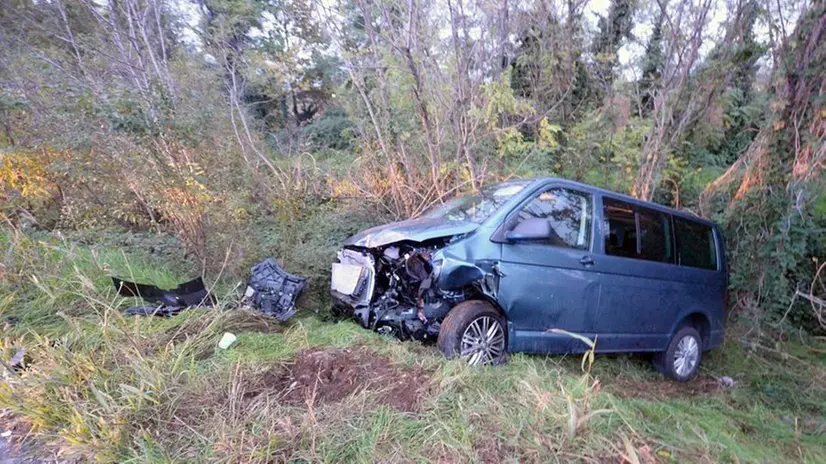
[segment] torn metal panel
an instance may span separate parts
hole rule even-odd
[[[295,303],[300,293],[306,285],[306,278],[290,274],[280,267],[273,258],[268,258],[252,267],[247,289],[243,298],[244,303],[255,308],[264,314],[282,321],[286,321],[296,313]]]
[[[443,237],[467,234],[477,229],[479,224],[468,222],[446,221],[442,219],[428,218],[418,218],[379,226],[363,231],[347,240],[343,245],[370,248],[377,248],[405,241],[413,241],[422,242]]]

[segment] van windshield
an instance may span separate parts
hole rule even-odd
[[[474,195],[456,197],[444,203],[438,204],[427,210],[421,217],[431,219],[446,219],[452,221],[467,221],[481,224],[506,202],[533,181],[525,180],[514,180],[482,188],[478,194]]]

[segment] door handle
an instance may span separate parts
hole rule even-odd
[[[594,259],[590,256],[583,256],[579,261],[582,265],[587,266],[591,266],[595,264],[595,263]]]

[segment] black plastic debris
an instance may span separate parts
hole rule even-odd
[[[287,273],[272,257],[260,262],[251,268],[251,273],[246,291],[244,295],[243,303],[256,309],[268,316],[273,317],[284,322],[296,313],[295,303],[299,294],[306,285],[306,278]]]
[[[149,316],[172,317],[178,314],[188,307],[177,306],[157,305],[151,305],[149,306],[140,306],[130,307],[124,310],[124,315],[131,316]]]
[[[113,277],[112,280],[120,295],[139,297],[149,302],[154,302],[164,304],[170,306],[209,306],[215,303],[215,299],[207,290],[201,277],[192,280],[178,285],[175,289],[165,290],[153,285],[142,284],[125,281]]]
[[[205,307],[212,306],[216,301],[213,295],[208,292],[201,277],[192,280],[178,285],[175,289],[165,290],[153,285],[130,282],[112,277],[113,284],[121,296],[142,298],[145,302],[156,303],[155,305],[140,306],[128,308],[123,312],[127,315],[153,316],[171,317],[190,307]]]

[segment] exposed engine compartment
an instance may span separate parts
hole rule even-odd
[[[375,248],[347,247],[339,251],[337,263],[333,263],[332,293],[337,302],[338,312],[352,313],[363,326],[383,334],[392,335],[400,339],[433,340],[438,336],[441,322],[453,306],[468,298],[466,290],[444,291],[437,284],[441,261],[438,257],[438,252],[445,244],[444,240],[429,244],[397,243]]]

